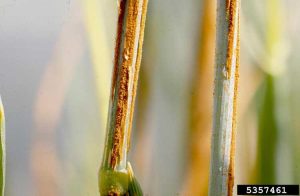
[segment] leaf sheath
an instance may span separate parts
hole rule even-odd
[[[127,164],[127,153],[129,149],[131,127],[136,93],[139,70],[141,61],[143,40],[147,6],[148,0],[119,0],[119,12],[117,30],[117,35],[114,60],[114,64],[111,93],[110,98],[106,140],[103,159],[99,174],[99,179],[100,193],[103,195],[122,195],[128,193],[130,179]]]
[[[236,103],[238,79],[239,53],[239,14],[240,4],[239,0],[217,0],[217,32],[216,55],[216,63],[214,95],[213,131],[212,136],[211,159],[209,195],[232,195],[234,180],[234,155],[235,147]]]

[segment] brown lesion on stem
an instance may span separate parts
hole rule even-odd
[[[126,4],[126,0],[121,0],[120,2],[119,0],[118,17],[117,28],[116,43],[114,55],[114,65],[112,78],[111,95],[111,100],[113,100],[114,99],[115,89],[117,81],[118,70],[120,51],[121,51],[121,47],[122,35],[123,35],[122,30],[124,25],[124,21]]]
[[[226,0],[226,9],[227,17],[229,15],[231,3],[231,0]]]
[[[115,168],[122,158],[124,150],[124,142],[129,142],[131,125],[137,84],[138,75],[141,59],[143,36],[144,27],[146,12],[147,1],[143,0],[121,0],[119,6],[119,14],[114,62],[114,69],[111,94],[111,100],[114,105],[112,106],[115,111],[110,113],[115,116],[110,117],[115,120],[113,127],[113,136],[110,160],[110,164],[112,168]]]
[[[231,75],[231,68],[232,60],[235,48],[236,47],[234,41],[236,34],[235,36],[235,31],[237,27],[235,26],[236,20],[238,20],[236,13],[238,12],[239,1],[237,0],[227,0],[226,3],[226,18],[228,22],[228,34],[227,41],[228,39],[227,52],[227,60],[226,65],[227,75],[227,79],[229,79]]]
[[[131,102],[131,108],[130,117],[128,134],[127,149],[128,151],[130,148],[130,137],[131,133],[134,109],[135,104],[135,100],[137,89],[138,79],[140,68],[141,61],[142,57],[142,48],[144,37],[144,33],[146,17],[146,13],[148,2],[148,0],[144,0],[143,3],[141,20],[140,25],[140,29],[143,29],[140,33],[139,37],[138,48],[137,58],[135,66],[135,73],[134,78],[132,94],[133,92],[133,98]]]
[[[234,177],[235,156],[236,136],[236,130],[237,102],[238,89],[239,77],[239,63],[240,55],[239,57],[240,51],[240,26],[239,28],[240,21],[239,12],[238,12],[236,21],[237,20],[238,20],[237,27],[234,28],[238,28],[237,31],[237,45],[235,49],[236,51],[236,64],[234,80],[235,80],[234,85],[234,91],[233,110],[232,130],[231,148],[230,155],[229,171],[228,176],[228,195],[231,196],[233,195]]]
[[[236,142],[235,137],[236,139],[236,129],[237,103],[238,86],[239,74],[239,51],[239,41],[238,39],[237,57],[235,79],[234,95],[233,112],[232,132],[231,150],[230,155],[230,157],[229,173],[228,185],[229,195],[233,195],[234,175],[235,155],[235,150]]]
[[[122,30],[125,22],[124,20],[125,16],[126,0],[123,0],[119,1],[118,19],[117,28],[117,33],[115,50],[114,59],[114,65],[112,79],[111,100],[109,101],[113,102],[115,98],[116,88],[119,72],[119,65],[121,49],[122,38],[123,36]],[[118,150],[120,146],[121,133],[117,125],[121,121],[123,113],[123,108],[118,108],[116,114],[116,125],[113,138],[112,150],[112,154],[110,162],[113,167],[115,166],[119,156]]]

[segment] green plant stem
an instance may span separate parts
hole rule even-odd
[[[209,195],[213,196],[220,195],[232,195],[233,191],[234,177],[234,161],[235,139],[235,121],[237,88],[238,76],[239,52],[239,14],[240,4],[239,0],[217,0],[217,32],[216,55],[216,64],[214,98],[213,129],[212,138],[211,159]]]
[[[107,133],[103,159],[99,174],[99,186],[101,195],[122,195],[127,193],[130,179],[128,174],[127,161],[127,153],[129,149],[130,136],[136,91],[142,52],[142,47],[146,15],[147,5],[147,0],[119,0],[119,12],[114,62],[114,67],[110,100],[109,109],[109,113],[107,125]]]

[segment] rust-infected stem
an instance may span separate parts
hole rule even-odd
[[[146,15],[147,0],[119,0],[119,13],[114,61],[114,67],[110,100],[109,115],[107,125],[107,132],[105,150],[102,164],[102,168],[107,168],[120,171],[126,169],[127,154],[129,142],[131,125],[135,98],[138,76],[141,59],[144,27]]]
[[[109,105],[109,111],[107,125],[107,133],[103,159],[99,174],[99,187],[100,195],[132,195],[131,191],[143,194],[135,178],[132,178],[132,172],[129,161],[127,164],[127,155],[130,138],[130,132],[133,114],[138,77],[141,60],[143,39],[147,4],[147,0],[119,0],[119,13],[117,29],[117,35],[114,60],[114,65],[110,100]]]
[[[239,14],[240,4],[239,0],[217,0],[217,33],[216,56],[216,66],[215,79],[214,100],[213,129],[212,139],[211,162],[209,195],[213,196],[218,195],[227,195],[231,196],[233,194],[234,176],[234,151],[235,147],[236,105],[238,78],[239,54]]]

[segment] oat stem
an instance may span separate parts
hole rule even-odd
[[[147,0],[119,0],[119,12],[116,43],[114,61],[114,69],[113,74],[109,108],[109,113],[107,125],[107,130],[106,141],[103,159],[99,174],[99,181],[100,193],[104,195],[116,194],[119,195],[125,194],[128,190],[128,184],[130,180],[128,176],[127,159],[127,154],[129,147],[130,135],[137,84],[142,52],[142,47],[147,6]]]
[[[214,95],[213,131],[212,137],[211,160],[210,176],[209,195],[213,196],[220,195],[227,195],[231,196],[233,194],[234,166],[235,134],[235,127],[236,121],[235,117],[236,109],[236,103],[238,76],[239,54],[239,18],[240,4],[239,0],[217,0],[217,31],[216,54],[216,63]]]

